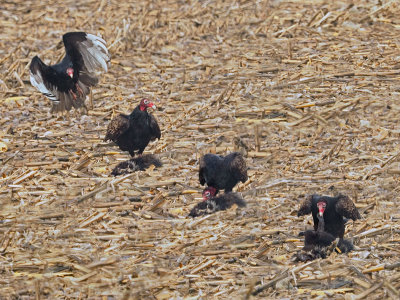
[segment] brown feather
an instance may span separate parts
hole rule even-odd
[[[305,215],[310,214],[312,210],[311,211],[312,203],[312,199],[313,195],[310,195],[302,202],[298,211],[298,216],[302,216]]]
[[[81,97],[79,97],[76,99],[73,98],[72,94],[68,93],[65,93],[57,92],[58,97],[59,101],[57,102],[53,102],[52,100],[52,104],[51,113],[55,113],[72,110],[70,109],[73,107],[77,109],[77,108],[86,107],[85,104],[85,97],[87,96]]]
[[[200,159],[199,164],[199,181],[201,185],[204,185],[206,181],[205,180],[203,173],[206,167],[206,163],[205,162],[204,157],[203,155]]]
[[[115,140],[129,128],[129,120],[128,116],[120,114],[121,115],[119,115],[112,119],[107,128],[107,132],[104,141],[110,140],[114,141]]]
[[[153,136],[154,135],[151,140],[154,141],[156,139],[160,139],[161,135],[161,131],[157,121],[155,117],[151,114],[149,114],[150,118],[150,127],[153,132]]]
[[[233,160],[231,164],[231,170],[233,170],[238,173],[240,180],[243,183],[247,181],[248,179],[247,170],[247,166],[245,161],[242,155],[239,153]]]
[[[351,218],[349,219],[356,220],[361,218],[361,217],[355,205],[350,198],[344,195],[338,195],[339,199],[340,199],[336,204],[335,208],[338,213],[346,218]]]

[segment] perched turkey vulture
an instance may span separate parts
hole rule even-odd
[[[193,208],[189,214],[189,216],[194,217],[214,213],[214,212],[228,209],[235,204],[241,207],[245,207],[246,205],[245,201],[236,193],[230,192],[221,195],[216,197],[215,195],[216,189],[212,187],[207,187],[202,194],[204,201],[200,202]]]
[[[231,192],[234,186],[240,181],[244,183],[248,179],[246,163],[242,155],[238,152],[234,152],[224,157],[212,154],[206,154],[200,159],[199,166],[199,180],[201,185],[208,184],[206,185],[216,188],[216,195],[220,189],[224,189],[226,193]]]
[[[146,154],[135,158],[119,163],[113,170],[111,174],[115,176],[123,174],[126,174],[131,173],[137,171],[142,171],[148,168],[152,165],[156,167],[160,167],[162,166],[162,162],[154,155],[150,154]]]
[[[107,64],[110,60],[110,56],[106,47],[106,42],[101,38],[97,36],[83,32],[70,32],[63,35],[63,41],[66,53],[64,57],[60,63],[54,65],[48,66],[36,55],[32,60],[30,66],[30,80],[32,85],[36,87],[39,91],[52,101],[52,112],[56,112],[69,111],[72,107],[76,108],[85,107],[85,103],[86,96],[89,92],[89,87],[95,86],[98,82],[97,75],[101,69],[107,72]]]
[[[142,99],[139,105],[134,109],[130,115],[121,114],[111,120],[108,126],[106,135],[104,141],[110,140],[116,143],[122,151],[128,151],[133,158],[137,149],[139,155],[142,154],[145,148],[151,140],[160,139],[161,133],[159,126],[155,117],[147,112],[147,108],[152,107],[154,110],[156,107],[149,99]]]
[[[343,240],[345,229],[345,222],[344,217],[354,220],[360,219],[361,217],[353,202],[346,196],[340,194],[334,197],[316,195],[312,195],[306,198],[302,203],[298,212],[298,216],[301,216],[312,213],[314,224],[314,229],[317,230],[319,221],[318,216],[323,216],[325,224],[325,230],[336,238],[338,237]]]

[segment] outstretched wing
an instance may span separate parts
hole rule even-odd
[[[237,178],[243,183],[247,181],[248,179],[247,171],[247,167],[246,162],[243,157],[239,152],[234,152],[236,153],[232,153],[236,156],[234,158],[230,163],[230,167],[229,167],[232,173],[236,174]]]
[[[107,72],[108,69],[107,64],[110,60],[110,56],[106,47],[106,42],[101,38],[97,36],[83,32],[70,32],[63,35],[63,40],[67,54],[71,59],[75,68],[80,72],[84,71],[88,73],[92,76],[96,75],[98,71],[102,69]]]
[[[129,117],[121,114],[116,117],[112,119],[107,128],[107,132],[104,141],[111,140],[115,142],[122,134],[128,130],[130,126],[129,121]]]
[[[52,79],[56,76],[56,72],[44,63],[42,61],[37,55],[32,60],[30,66],[30,80],[31,84],[39,90],[43,94],[52,101],[58,102],[59,100],[57,96],[58,93],[56,85],[52,83]]]
[[[361,217],[357,209],[354,204],[350,198],[344,195],[338,195],[339,199],[336,203],[335,208],[337,213],[347,218],[354,220],[360,219]]]
[[[298,216],[301,216],[309,214],[312,212],[312,205],[313,195],[310,195],[302,202],[298,211]]]
[[[158,123],[156,119],[153,115],[149,114],[150,118],[150,126],[152,134],[152,139],[156,139],[154,138],[160,139],[161,135],[161,131],[159,127]]]

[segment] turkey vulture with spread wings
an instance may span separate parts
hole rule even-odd
[[[30,66],[30,78],[31,84],[52,101],[52,112],[56,112],[69,111],[72,107],[76,108],[85,107],[85,103],[86,95],[90,92],[89,88],[96,85],[98,81],[97,75],[101,69],[107,72],[107,64],[110,60],[110,56],[106,47],[106,42],[101,38],[97,36],[83,32],[70,32],[63,35],[63,40],[66,54],[60,63],[48,66],[36,55],[32,60]]]
[[[317,231],[319,222],[318,215],[324,218],[325,226],[325,231],[337,238],[338,236],[342,242],[345,230],[345,221],[343,217],[355,220],[360,219],[361,217],[357,209],[351,199],[344,195],[338,195],[334,197],[315,195],[311,195],[303,201],[298,212],[298,216],[301,216],[312,213],[315,231]]]
[[[224,189],[227,192],[231,192],[234,186],[240,181],[244,183],[248,180],[247,171],[247,165],[242,155],[238,152],[234,152],[224,157],[212,154],[206,154],[200,159],[199,180],[201,185],[207,184],[207,185],[216,188],[216,195],[220,189]]]
[[[116,143],[122,151],[128,151],[132,157],[135,155],[135,151],[137,151],[139,155],[142,154],[145,148],[151,140],[160,139],[161,135],[161,132],[157,121],[153,115],[148,113],[147,110],[150,107],[154,109],[157,107],[148,99],[142,99],[139,105],[134,109],[130,115],[121,114],[111,120],[108,126],[106,135],[104,141],[110,140]]]

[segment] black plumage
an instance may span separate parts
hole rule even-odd
[[[199,203],[190,211],[189,216],[194,217],[204,215],[211,214],[215,212],[228,209],[235,204],[241,207],[245,207],[246,205],[245,201],[241,198],[239,194],[231,192],[226,193],[219,196],[215,196],[215,191],[210,193],[208,189],[203,190],[203,199],[206,200]]]
[[[224,189],[226,193],[231,192],[234,186],[240,181],[244,183],[248,179],[246,162],[243,157],[239,152],[233,152],[224,157],[212,154],[206,154],[200,159],[199,166],[199,180],[201,185],[207,184],[209,186],[216,188],[216,194],[220,189]]]
[[[36,55],[32,60],[30,66],[30,80],[32,85],[36,87],[39,91],[52,101],[52,112],[61,112],[73,108],[85,107],[85,99],[90,90],[89,88],[96,85],[98,81],[97,75],[101,69],[107,72],[107,64],[110,60],[110,56],[106,47],[106,42],[101,38],[97,36],[83,32],[70,32],[63,35],[63,41],[66,53],[64,57],[60,63],[54,65],[48,66]]]
[[[128,151],[132,157],[135,155],[135,150],[140,156],[150,141],[161,138],[161,132],[159,126],[155,117],[147,112],[147,108],[151,107],[155,110],[155,105],[147,99],[142,99],[140,103],[132,112],[129,116],[127,115],[121,114],[111,120],[108,126],[106,135],[104,141],[110,140],[116,143],[122,151]]]
[[[142,171],[148,168],[152,165],[153,165],[157,168],[162,166],[162,162],[154,155],[150,154],[145,154],[120,163],[114,168],[111,174],[114,176],[131,173],[137,171]]]
[[[317,230],[307,230],[304,234],[305,238],[304,243],[304,247],[299,252],[294,255],[294,260],[303,262],[313,260],[319,258],[326,258],[328,254],[329,254],[333,247],[330,247],[335,240],[334,236],[324,230],[324,218],[321,216],[317,216],[319,222]]]
[[[341,253],[347,253],[353,250],[354,248],[354,247],[351,241],[346,239],[340,239],[338,243],[336,249],[335,247],[336,252]]]
[[[326,247],[330,245],[335,239],[335,237],[331,234],[325,231],[324,221],[323,217],[319,216],[317,217],[319,221],[317,230],[308,230],[304,233],[305,239],[304,244],[305,244],[304,248],[308,250],[317,246],[322,247]]]
[[[301,216],[312,213],[314,224],[314,230],[317,231],[319,220],[317,215],[322,215],[325,223],[325,230],[336,238],[339,237],[342,241],[345,231],[345,221],[344,217],[354,220],[360,219],[361,217],[353,202],[346,196],[340,194],[334,197],[315,195],[307,197],[302,203],[298,212],[298,216]]]

